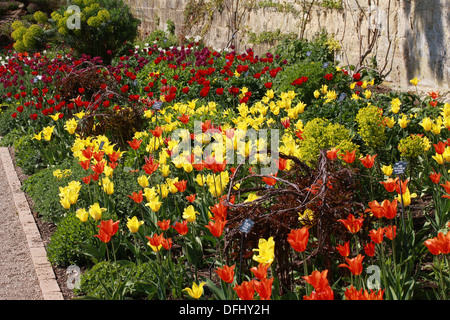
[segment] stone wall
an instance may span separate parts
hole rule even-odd
[[[368,66],[369,58],[376,57],[377,66],[386,76],[386,81],[395,88],[412,89],[409,80],[415,77],[421,79],[419,85],[423,91],[438,89],[447,101],[450,97],[450,63],[449,54],[450,32],[450,0],[342,0],[343,9],[331,9],[315,5],[312,9],[303,36],[310,39],[324,28],[341,43],[342,51],[335,57],[344,64],[358,65],[360,58],[371,46],[375,28],[379,32],[363,65]],[[142,30],[149,33],[156,28],[164,29],[169,19],[175,22],[176,32],[185,35],[201,35],[205,43],[217,49],[224,48],[233,42],[239,52],[250,46],[258,52],[264,52],[272,46],[265,44],[256,46],[248,43],[247,31],[258,33],[279,29],[284,33],[294,33],[298,35],[302,33],[302,22],[301,5],[305,0],[271,0],[272,3],[290,4],[294,10],[281,10],[277,8],[265,6],[247,12],[242,6],[243,0],[223,0],[221,8],[212,6],[207,13],[211,16],[193,26],[184,25],[184,11],[189,0],[125,0],[130,6],[134,13],[142,22]],[[239,1],[242,8],[235,12],[234,8]],[[242,19],[237,23],[235,16]],[[240,30],[232,37],[236,29]]]

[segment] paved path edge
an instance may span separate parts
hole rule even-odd
[[[13,197],[14,204],[17,210],[19,219],[26,237],[31,256],[44,300],[65,300],[57,282],[55,274],[51,265],[47,258],[46,250],[39,231],[24,193],[21,189],[21,184],[11,158],[8,148],[4,147],[0,147],[0,159],[2,162]]]

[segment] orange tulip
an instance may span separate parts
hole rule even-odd
[[[250,271],[254,274],[256,278],[260,280],[267,277],[267,271],[270,264],[266,263],[267,264],[262,263],[259,263],[258,267],[254,267],[250,268]]]
[[[377,155],[372,156],[368,155],[367,154],[365,158],[360,158],[360,160],[364,167],[365,167],[369,169],[373,167],[375,159]]]
[[[385,289],[380,289],[376,291],[371,290],[370,293],[366,290],[364,290],[364,292],[362,287],[359,291],[351,285],[351,287],[346,289],[345,294],[346,301],[347,300],[383,300],[383,297]]]
[[[305,279],[307,283],[308,283],[314,287],[314,289],[319,290],[319,291],[329,285],[328,278],[327,280],[328,270],[325,270],[321,272],[315,270],[308,276],[303,276],[303,279]]]
[[[308,283],[313,286],[315,290],[308,296],[303,297],[304,300],[334,300],[334,294],[330,286],[327,278],[328,270],[325,270],[321,272],[315,270],[308,276],[303,277],[306,281]]]
[[[88,170],[90,165],[90,159],[83,161],[79,162],[79,163],[84,170]]]
[[[383,240],[384,233],[384,229],[385,228],[381,227],[376,230],[374,229],[369,231],[369,235],[371,239],[373,242],[378,244],[382,242]]]
[[[147,163],[143,165],[143,170],[149,175],[156,171],[159,166],[159,163],[153,162],[155,163]]]
[[[163,131],[162,127],[158,126],[153,130],[149,130],[152,134],[153,136],[157,138],[161,137]]]
[[[371,243],[368,243],[363,247],[364,251],[369,257],[373,257],[375,254],[375,244],[373,242],[369,242]]]
[[[347,241],[349,242],[345,242],[344,245],[337,245],[336,249],[338,250],[339,254],[343,257],[348,257],[350,253],[350,248],[349,243],[351,242]]]
[[[384,209],[382,205],[378,203],[379,202],[375,200],[370,202],[369,201],[369,205],[370,209],[366,209],[365,212],[372,212],[373,215],[377,218],[382,218],[384,215]]]
[[[253,281],[245,281],[241,283],[241,285],[236,284],[233,289],[241,300],[253,300],[255,291]]]
[[[437,237],[432,238],[425,241],[424,243],[432,254],[434,255],[445,254],[449,254],[450,252],[450,231],[445,235],[441,232],[438,233]]]
[[[267,185],[272,186],[276,184],[277,180],[275,178],[269,177],[263,177],[262,179]],[[273,175],[276,177],[277,175],[278,174]]]
[[[350,164],[351,163],[353,163],[355,159],[355,156],[356,150],[351,151],[353,152],[346,151],[346,153],[345,154],[341,154],[343,161]]]
[[[230,267],[226,265],[222,268],[218,268],[217,267],[216,272],[223,281],[227,283],[232,283],[234,278],[234,271],[235,265],[234,265]]]
[[[142,142],[142,140],[133,139],[132,141],[127,141],[131,148],[135,150],[139,149],[140,146]]]
[[[195,201],[196,195],[197,194],[190,194],[192,195],[186,196],[186,199],[191,203],[193,203]]]
[[[450,181],[445,181],[445,184],[440,184],[440,186],[444,187],[444,188],[446,192],[446,193],[450,193]]]
[[[395,199],[391,202],[387,199],[382,202],[382,204],[384,217],[387,219],[392,219],[396,217],[397,213],[398,200],[396,199]]]
[[[184,114],[181,116],[177,118],[184,124],[187,124],[189,121],[190,116],[188,114]]]
[[[141,189],[138,193],[134,192],[133,192],[131,196],[129,195],[126,196],[130,198],[136,203],[141,203],[143,200],[143,193]]]
[[[300,252],[302,252],[306,250],[307,245],[309,237],[309,231],[307,227],[304,227],[300,229],[290,230],[292,231],[288,234],[288,238],[287,240],[295,251]]]
[[[333,160],[337,158],[337,153],[340,149],[333,148],[327,151],[327,157],[329,160]]]
[[[442,175],[439,173],[433,172],[435,173],[430,174],[429,177],[434,184],[438,184],[440,181],[440,179]]]
[[[355,219],[354,215],[350,213],[347,219],[339,219],[338,221],[342,222],[347,229],[352,233],[358,233],[361,228],[363,224],[364,218],[362,217]]]
[[[362,265],[362,261],[364,258],[364,256],[360,254],[358,254],[358,256],[352,259],[346,258],[345,260],[347,261],[348,265],[346,264],[341,264],[337,267],[344,267],[348,268],[353,275],[359,275],[361,274],[363,270]]]
[[[94,236],[97,237],[102,241],[106,243],[110,241],[111,237],[117,233],[119,226],[119,221],[113,222],[113,220],[111,219],[106,221],[102,220],[99,226],[96,227],[100,228],[99,233],[100,234]]]
[[[174,185],[177,189],[180,192],[184,192],[186,190],[187,184],[187,180],[183,180],[181,181],[175,182]]]
[[[219,237],[222,235],[223,231],[224,228],[227,221],[225,220],[218,219],[214,221],[209,221],[208,225],[205,225],[205,227],[209,229],[211,233],[214,237]]]
[[[396,236],[396,230],[397,228],[394,224],[393,226],[389,226],[384,228],[386,237],[391,240],[393,240]]]
[[[158,225],[160,229],[164,231],[169,229],[170,225],[170,218],[169,220],[163,219],[165,220],[159,221],[157,222],[157,226]]]
[[[188,231],[187,220],[183,220],[183,222],[176,222],[174,226],[171,226],[181,235],[186,235]]]
[[[407,189],[407,185],[409,181],[409,179],[408,179],[404,181],[400,180],[400,185],[398,183],[395,185],[395,189],[398,194],[403,194],[405,193]],[[401,191],[400,193],[400,188],[401,186]]]
[[[441,141],[439,141],[438,144],[433,144],[433,146],[437,154],[443,154],[445,151],[446,145],[447,147],[446,143],[445,143]]]
[[[397,184],[399,178],[391,179],[393,178],[389,178],[385,181],[381,181],[380,183],[384,185],[385,189],[389,192],[393,192],[396,188]]]
[[[164,241],[163,234],[162,232],[159,236],[156,232],[152,237],[146,236],[145,237],[149,240],[148,245],[151,246],[154,251],[159,251],[160,246],[162,246],[162,242]]]
[[[227,215],[228,207],[222,204],[222,202],[218,203],[220,204],[216,204],[212,207],[210,207],[211,214],[212,212],[214,216],[213,218],[214,220],[219,219],[225,220]]]
[[[92,170],[96,173],[98,174],[102,174],[104,170],[105,165],[105,161],[100,161],[102,162],[97,162],[95,165],[91,166]]]
[[[271,295],[272,291],[272,285],[274,278],[264,278],[259,281],[253,280],[253,284],[256,291],[260,297],[261,299],[259,300],[270,300]]]
[[[82,154],[85,158],[90,159],[92,158],[93,153],[93,149],[92,147],[88,147],[84,150],[82,150]]]

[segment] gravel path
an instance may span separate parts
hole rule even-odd
[[[0,300],[42,300],[43,297],[28,245],[27,240],[14,203],[13,197],[5,171],[3,167],[3,163],[0,157],[0,215],[1,219],[0,230]]]

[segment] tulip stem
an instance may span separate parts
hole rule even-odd
[[[304,276],[307,277],[308,275],[308,269],[305,257],[304,252],[300,252],[301,258],[303,260]],[[306,294],[308,297],[310,293],[309,291],[309,287],[307,282],[305,285]]]

